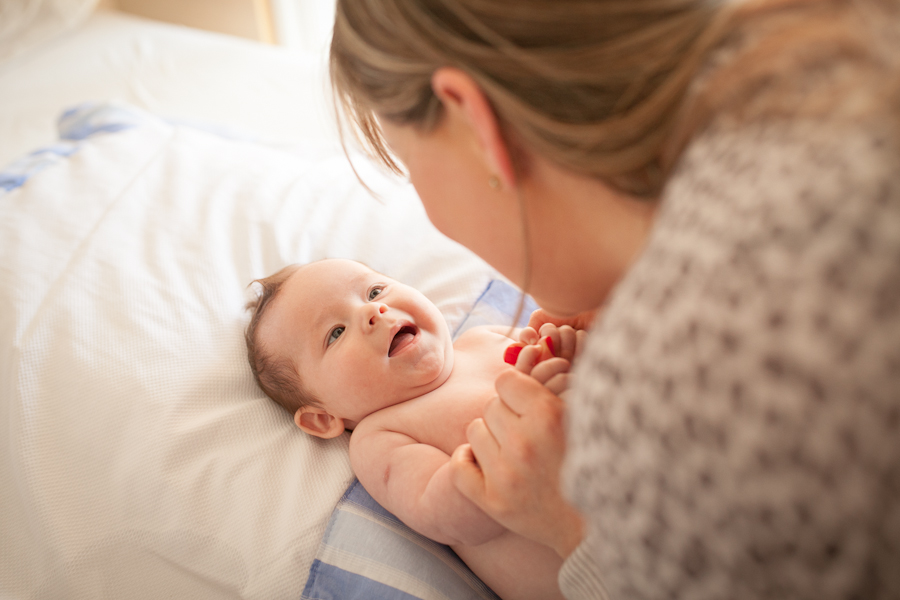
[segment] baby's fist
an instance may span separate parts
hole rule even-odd
[[[551,343],[550,347],[554,349],[554,355],[565,359],[571,362],[579,355],[581,351],[587,336],[586,330],[577,330],[568,325],[557,326],[550,323],[546,323],[540,327],[539,335],[541,339],[548,338]]]
[[[556,352],[554,343],[551,337],[546,336],[536,341],[536,343],[530,344],[523,342],[517,342],[510,345],[506,348],[504,355],[504,361],[509,364],[513,365],[525,372],[538,363],[556,356]],[[522,357],[522,351],[527,348],[529,349],[525,357]]]

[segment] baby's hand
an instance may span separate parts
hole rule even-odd
[[[517,370],[529,375],[542,384],[555,395],[560,396],[569,386],[569,372],[571,365],[570,361],[560,357],[555,357],[551,355],[547,345],[551,338],[541,338],[540,343],[521,347],[515,360],[514,365]]]
[[[540,333],[531,327],[526,327],[521,330],[519,338],[523,345],[546,344],[552,356],[560,357],[572,362],[580,353],[587,336],[586,330],[577,330],[568,325],[557,326],[550,323],[546,323],[541,326]],[[539,362],[550,357],[542,354]]]
[[[548,336],[542,339],[536,339],[532,342],[528,342],[522,341],[511,344],[506,348],[504,355],[504,361],[509,364],[516,366],[520,363],[520,357],[523,350],[529,348],[527,364],[531,366],[555,356],[555,348],[551,338]]]
[[[560,327],[547,323],[541,327],[540,333],[529,327],[523,329],[520,334],[520,341],[509,346],[505,353],[504,360],[524,373],[529,374],[557,395],[561,395],[569,386],[569,370],[573,361],[580,353],[586,338],[586,331],[576,330],[566,324]]]

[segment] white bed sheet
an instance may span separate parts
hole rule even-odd
[[[288,145],[305,142],[336,145],[337,139],[326,82],[325,56],[299,53],[234,37],[156,22],[116,12],[98,10],[79,27],[5,63],[0,63],[0,165],[4,165],[25,153],[56,140],[55,120],[64,108],[86,101],[120,101],[168,118],[211,124],[276,144]]]

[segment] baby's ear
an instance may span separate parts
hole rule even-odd
[[[321,408],[313,406],[303,406],[295,412],[294,419],[295,423],[300,429],[309,434],[326,439],[334,438],[343,433],[345,429],[343,419],[333,416]]]

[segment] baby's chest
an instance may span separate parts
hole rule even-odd
[[[443,385],[428,402],[423,402],[417,416],[420,420],[418,441],[438,447],[449,454],[459,445],[467,442],[466,429],[472,421],[483,416],[486,404],[496,396],[495,383],[497,375],[504,369],[502,362],[494,368],[485,369],[483,365],[477,365],[467,373],[460,373],[456,380]]]
[[[447,390],[432,406],[423,406],[423,412],[419,415],[420,423],[418,441],[440,448],[449,454],[459,445],[467,442],[466,429],[472,421],[483,416],[485,404],[496,394],[492,385],[469,385]]]

